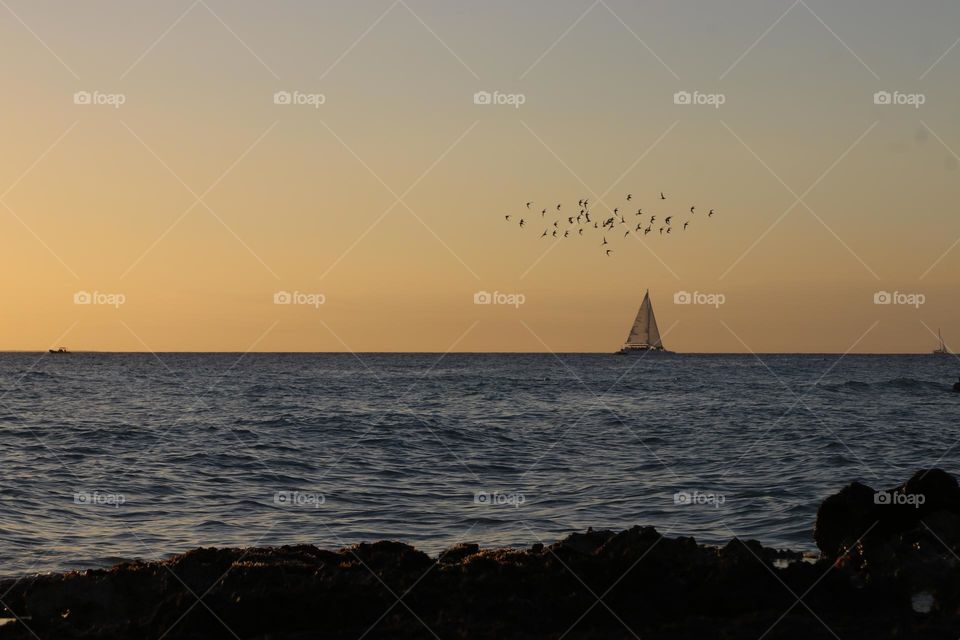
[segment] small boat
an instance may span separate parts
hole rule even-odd
[[[938,337],[939,343],[937,348],[932,351],[933,355],[953,355],[948,349],[945,344],[939,329],[938,330]]]
[[[69,352],[65,347],[60,347],[57,349],[49,349],[49,353],[54,354],[70,354],[70,350]]]
[[[649,296],[649,289],[645,294],[639,310],[631,329],[626,342],[616,354],[621,355],[652,352],[665,353],[674,353],[664,349]]]

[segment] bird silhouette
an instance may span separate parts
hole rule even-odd
[[[626,199],[628,201],[632,200],[632,194],[627,194]]]
[[[565,230],[564,235],[563,237],[565,238],[569,237],[569,230]]]
[[[541,236],[539,237],[541,238],[546,237],[548,234],[548,230],[545,230]]]
[[[669,216],[665,218],[665,221],[668,226],[669,225],[671,224],[672,216]]]
[[[612,250],[606,250],[606,256],[608,257],[612,254]]]
[[[530,209],[532,202],[527,202],[526,204],[526,208]]]
[[[672,227],[668,227],[666,230],[667,234],[670,234],[672,230]]]
[[[683,229],[685,230],[689,224],[688,220],[687,222],[684,222]]]
[[[524,227],[525,223],[524,219],[521,218],[519,222],[519,226],[522,228]]]
[[[662,235],[664,230],[663,226],[662,228],[661,226],[659,229],[660,234]]]
[[[714,216],[714,211],[715,210],[711,209],[708,214],[708,217],[712,217],[713,214]]]
[[[509,215],[505,215],[505,220],[509,222],[511,218],[511,216]]]
[[[665,200],[667,199],[663,192],[661,192],[660,195],[661,200]]]
[[[690,212],[691,214],[695,214],[695,206],[691,206],[690,208]]]
[[[607,240],[604,235],[603,239],[602,246],[604,246],[608,244]]]

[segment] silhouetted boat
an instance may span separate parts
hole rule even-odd
[[[49,353],[54,354],[69,354],[70,352],[64,347],[60,347],[57,349],[49,349]]]
[[[932,353],[936,355],[952,355],[950,351],[946,347],[939,329],[938,330],[938,335],[939,345]]]
[[[649,297],[649,291],[647,290],[626,342],[616,354],[628,354],[646,352],[673,353],[664,348]]]

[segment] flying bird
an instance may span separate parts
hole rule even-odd
[[[612,250],[606,250],[606,256],[608,257],[612,254]]]
[[[541,236],[539,237],[541,238],[546,237],[548,234],[548,230],[545,230]]]
[[[509,222],[511,218],[511,216],[509,215],[505,215],[505,220]]]
[[[690,213],[693,214],[695,213],[695,206],[691,206],[690,209]]]
[[[662,200],[666,200],[666,197],[662,191],[660,194],[661,201]]]
[[[626,199],[628,201],[632,200],[632,194],[627,194]]]
[[[608,244],[608,243],[605,237],[605,235],[603,239],[602,246],[604,246]]]
[[[672,216],[669,216],[665,218],[665,221],[668,226],[669,225],[671,224]]]
[[[685,222],[684,221],[683,229],[685,230],[687,227],[689,223],[689,221]]]
[[[525,223],[524,219],[521,218],[519,222],[519,226],[522,228],[524,227]]]
[[[708,214],[708,217],[712,217],[713,214],[714,216],[714,211],[715,210],[711,209]]]
[[[528,202],[527,201],[526,206],[529,210],[532,204],[532,202]]]

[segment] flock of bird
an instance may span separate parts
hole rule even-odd
[[[525,207],[528,212],[521,217],[514,214],[508,214],[504,216],[507,223],[513,223],[514,218],[519,218],[518,224],[521,229],[540,226],[533,223],[538,220],[547,225],[538,238],[558,239],[574,237],[585,237],[585,232],[601,236],[602,241],[599,245],[608,257],[614,253],[607,238],[619,237],[618,225],[624,230],[623,239],[633,235],[640,237],[646,236],[656,230],[660,236],[669,235],[676,229],[686,231],[697,213],[697,206],[690,206],[687,219],[674,223],[675,215],[668,215],[660,218],[655,214],[646,214],[642,207],[633,212],[633,193],[628,193],[625,199],[627,203],[622,211],[620,207],[615,207],[608,214],[598,215],[591,211],[589,198],[581,198],[577,204],[576,215],[569,215],[563,209],[562,203],[542,209],[532,201],[526,203]],[[710,208],[705,218],[712,218],[717,212]],[[661,202],[667,200],[667,196],[661,191],[659,197]],[[629,208],[631,213],[625,212]]]

